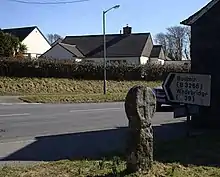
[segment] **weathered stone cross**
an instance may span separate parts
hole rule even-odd
[[[150,88],[141,86],[135,86],[130,89],[126,97],[125,105],[125,109],[127,116],[129,120],[129,134],[127,148],[127,167],[128,171],[134,172],[141,171],[147,171],[151,168],[153,160],[153,133],[151,123],[151,121],[156,109],[156,100],[155,96]]]

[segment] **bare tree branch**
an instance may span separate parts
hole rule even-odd
[[[155,40],[158,44],[162,45],[166,55],[167,56],[173,60],[181,60],[185,57],[186,59],[190,59],[190,39],[191,33],[190,28],[186,27],[178,26],[168,27],[166,33],[158,33],[155,38]]]
[[[60,35],[56,34],[49,34],[48,33],[47,38],[50,43],[51,44],[58,40],[58,39],[62,39],[62,37]]]

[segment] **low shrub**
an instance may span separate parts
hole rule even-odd
[[[99,64],[87,63],[77,63],[71,60],[44,60],[46,59],[30,60],[26,59],[22,60],[7,58],[0,58],[0,76],[13,77],[32,77],[49,78],[47,77],[62,78],[84,79],[87,80],[99,80],[103,79],[103,65]],[[149,81],[162,80],[166,77],[168,73],[173,72],[189,72],[190,66],[186,66],[178,64],[179,65],[159,65],[155,64],[137,65],[127,65],[121,64],[123,65],[108,65],[106,69],[107,71],[107,80],[145,80]]]

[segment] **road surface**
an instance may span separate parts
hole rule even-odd
[[[121,148],[125,142],[126,130],[128,123],[124,109],[124,103],[83,104],[20,104],[0,103],[0,156],[1,162],[20,161],[49,161],[70,158],[78,158],[89,157],[94,158],[97,153],[103,153],[114,151]],[[184,125],[176,122],[182,122],[186,119],[173,120],[172,112],[157,112],[153,118],[154,131],[157,139],[167,139],[185,134],[184,129]]]

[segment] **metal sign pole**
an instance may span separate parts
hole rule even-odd
[[[189,110],[187,103],[185,106],[187,117],[186,115],[187,121],[186,119],[187,132],[186,131],[187,137],[190,137],[190,131],[191,133],[190,129],[191,131],[191,125],[190,124],[191,118]]]

